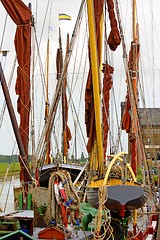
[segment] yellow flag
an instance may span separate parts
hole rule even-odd
[[[60,13],[59,16],[59,20],[71,20],[71,17],[68,15],[64,13]]]

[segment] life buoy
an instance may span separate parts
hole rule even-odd
[[[59,205],[61,204],[61,201],[59,191],[59,184],[57,180],[55,180],[54,183],[54,191],[56,200]]]
[[[64,206],[61,202],[60,206],[61,208],[62,220],[63,224],[65,227],[65,229],[68,225],[67,213],[67,209],[66,206]]]
[[[66,194],[61,181],[60,182],[56,179],[55,178],[54,185],[54,191],[56,200],[58,204],[59,206],[60,204],[62,219],[63,224],[65,227],[65,229],[68,225],[67,212],[67,208],[64,204],[63,202],[66,202],[67,200]]]
[[[59,187],[59,191],[62,199],[65,203],[67,200],[65,190],[61,181],[60,180],[58,187]]]

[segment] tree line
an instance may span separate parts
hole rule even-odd
[[[14,162],[18,162],[19,160],[18,159],[18,155],[0,155],[0,163],[7,162],[7,163]]]

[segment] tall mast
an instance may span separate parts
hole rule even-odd
[[[132,7],[132,25],[133,37],[133,41],[137,40],[136,39],[136,34],[137,36],[136,29],[136,0],[133,0]]]
[[[130,64],[132,86],[133,88],[133,98],[134,99],[130,100],[134,102],[132,112],[131,118],[132,118],[131,137],[132,141],[130,145],[131,153],[131,165],[133,170],[136,176],[137,169],[138,155],[137,146],[138,134],[137,129],[138,129],[137,125],[138,123],[136,118],[134,117],[137,116],[137,106],[138,102],[137,85],[137,77],[138,59],[137,57],[138,53],[138,46],[137,31],[136,12],[136,0],[132,0],[132,32],[133,36],[132,37],[133,39],[131,45],[131,55],[132,53],[131,60],[132,61]]]
[[[65,163],[67,162],[67,155],[68,155],[68,141],[69,139],[68,139],[68,131],[70,132],[69,128],[68,128],[68,126],[67,126],[67,120],[68,120],[68,106],[67,107],[66,86],[67,86],[67,68],[65,69],[65,77],[63,81],[63,85],[62,85],[62,122],[63,122],[63,161]],[[66,43],[66,55],[68,53],[68,50],[69,50],[69,34],[67,34],[67,43]],[[68,131],[67,131],[67,128],[68,128]],[[62,69],[61,72],[62,72]],[[62,48],[62,47],[61,47]]]
[[[137,105],[137,46],[138,42],[137,35],[137,30],[136,13],[136,0],[133,0],[133,14],[132,12],[133,18],[132,22],[133,28],[133,34],[132,49],[133,59],[132,76],[132,81],[133,85],[134,95],[136,102]]]
[[[35,109],[34,101],[35,97],[34,96],[34,83],[35,79],[34,78],[35,62],[35,48],[34,43],[33,41],[32,54],[33,52],[32,61],[32,71],[31,84],[32,82],[31,86],[32,88],[31,97],[31,101],[32,105],[31,110],[31,131],[32,147],[32,156],[31,167],[33,176],[35,177],[36,170],[36,166],[35,149],[35,114],[34,107]],[[34,17],[32,17],[32,25],[35,26]]]
[[[63,162],[66,163],[67,163],[68,147],[68,132],[70,132],[70,131],[67,125],[68,114],[68,110],[66,92],[66,88],[67,82],[66,78],[67,66],[64,73],[64,78],[62,84],[62,90],[61,88],[62,94],[61,92],[62,98],[61,97],[62,107],[62,146]],[[60,26],[59,28],[59,47],[57,51],[57,60],[56,58],[57,64],[57,80],[59,81],[62,72],[63,66],[63,61],[62,48],[61,31]],[[69,34],[67,34],[66,55],[68,53],[69,45]]]
[[[49,41],[49,37],[47,43],[47,55],[46,70],[46,97],[45,112],[45,119],[46,123],[48,121],[49,109],[49,103],[48,92],[49,76],[48,78],[49,74],[49,43],[50,45]],[[46,155],[45,158],[45,163],[48,164],[50,163],[50,139],[45,141],[47,141]]]
[[[69,50],[65,57],[64,63],[61,75],[60,76],[59,81],[57,81],[56,90],[53,98],[51,104],[50,108],[50,112],[46,126],[48,131],[47,132],[47,141],[50,137],[52,128],[53,128],[54,119],[55,119],[56,112],[61,94],[62,90],[61,92],[62,85],[65,75],[67,66],[68,66],[71,56],[73,48],[74,48],[75,42],[76,37],[79,30],[79,27],[82,20],[84,4],[85,4],[85,0],[82,0],[76,23],[73,32],[72,37],[70,41],[69,48]],[[39,142],[36,151],[36,158],[39,159],[42,155],[43,152],[46,147],[46,144],[44,144],[45,134],[45,128],[44,126],[39,140]],[[42,166],[42,162],[40,160],[39,165]]]
[[[88,21],[89,23],[89,41],[90,45],[91,65],[92,76],[93,86],[94,105],[95,113],[95,125],[96,129],[97,145],[98,156],[99,166],[99,170],[102,175],[104,171],[104,163],[102,138],[101,119],[100,97],[100,89],[99,85],[100,81],[99,66],[98,64],[99,60],[98,61],[97,46],[96,36],[95,21],[94,10],[93,1],[87,0]]]

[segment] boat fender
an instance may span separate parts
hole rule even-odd
[[[69,207],[69,205],[73,202],[73,198],[72,198],[70,199],[69,200],[69,201],[64,204],[68,207]]]
[[[54,181],[54,191],[56,200],[59,205],[61,204],[61,201],[59,191],[59,186],[58,188],[59,183],[56,181]]]
[[[66,196],[65,190],[61,181],[60,181],[58,186],[61,197],[65,203],[67,201]]]

